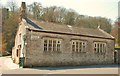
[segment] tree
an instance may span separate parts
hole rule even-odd
[[[15,14],[11,14],[8,19],[5,20],[4,23],[2,27],[2,31],[4,39],[5,43],[6,41],[5,50],[11,52],[12,48],[14,45],[15,36],[17,31],[19,21],[18,23],[19,19],[18,21],[18,13],[13,13]]]
[[[34,3],[29,6],[29,10],[33,10],[29,13],[33,13],[34,18],[40,20],[38,19],[50,22],[58,23],[63,24],[75,26],[79,27],[92,28],[97,28],[100,24],[100,28],[109,33],[110,33],[111,29],[111,20],[103,17],[93,17],[85,15],[81,15],[76,12],[75,11],[71,9],[67,9],[62,7],[58,7],[54,6],[48,7],[43,8],[40,3],[34,2],[36,3]]]
[[[45,8],[44,9],[44,14],[41,16],[43,17],[45,21],[54,22],[56,22],[56,17],[57,17],[55,12],[56,8],[56,6],[52,6],[52,7],[47,8],[49,7]]]
[[[29,5],[28,6],[29,11],[32,12],[34,18],[39,19],[40,14],[42,7],[41,3],[35,2]]]
[[[8,43],[6,43],[3,33],[2,34],[2,40],[1,38],[2,42],[2,46],[0,50],[1,50],[1,54],[3,55],[4,51],[5,53],[6,45]]]
[[[64,24],[65,18],[64,18],[67,11],[65,8],[61,7],[57,7],[56,10],[56,22],[59,23]]]
[[[118,46],[120,46],[120,16],[118,19]],[[120,2],[119,3],[120,5]]]
[[[101,25],[101,29],[102,29],[107,32],[110,33],[111,31],[111,26],[112,28],[111,21],[110,19],[102,18],[101,17],[97,19],[99,20],[98,24]]]
[[[17,3],[14,1],[9,1],[7,4],[10,9],[10,11],[15,12],[15,10],[19,9],[17,7]]]
[[[73,11],[70,10],[66,13],[65,18],[65,22],[64,23],[68,25],[74,25],[75,16],[75,12],[72,10]]]
[[[2,33],[0,31],[0,57],[2,54]]]
[[[110,34],[115,37],[115,41],[116,47],[120,47],[119,38],[119,25],[118,27],[119,23],[119,22],[116,21],[113,28],[112,29],[111,33]]]

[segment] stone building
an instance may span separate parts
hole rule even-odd
[[[114,62],[114,37],[104,31],[98,27],[97,29],[81,28],[77,27],[73,27],[69,25],[61,25],[53,23],[41,21],[39,21],[28,18],[27,17],[25,13],[26,12],[24,8],[21,9],[24,9],[24,13],[21,13],[20,21],[18,30],[16,35],[15,42],[15,46],[13,47],[12,54],[12,59],[13,59],[15,63],[21,63],[21,58],[24,58],[22,62],[23,66],[28,66],[26,67],[35,66],[69,66],[84,65],[88,65],[107,64],[113,64]],[[22,5],[26,4],[24,3],[24,1]]]

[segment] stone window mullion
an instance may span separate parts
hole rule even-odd
[[[75,50],[74,51],[76,52],[76,40],[74,45],[75,47],[74,48]]]
[[[51,38],[52,43],[51,41],[51,51],[53,51],[53,40]]]
[[[79,48],[80,44],[80,40],[78,43],[78,52],[80,52],[80,46]]]
[[[104,53],[104,44],[102,44],[102,53]]]
[[[83,52],[83,42],[81,42],[81,52]]]
[[[47,38],[47,50],[48,52],[48,47],[49,41]]]
[[[57,41],[59,40],[56,39],[55,47],[55,51],[57,51]]]

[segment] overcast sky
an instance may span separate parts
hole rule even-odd
[[[1,3],[4,7],[6,5],[8,1],[17,1],[15,2],[19,5],[17,6],[20,6],[22,1],[26,2],[27,5],[31,4],[33,2],[39,2],[43,5],[42,6],[46,7],[49,6],[55,6],[53,5],[57,6],[61,6],[64,7],[68,9],[70,9],[70,8],[75,10],[77,12],[82,15],[95,16],[99,16],[109,18],[113,20],[114,21],[115,21],[118,15],[118,4],[119,0],[0,0],[0,5]]]

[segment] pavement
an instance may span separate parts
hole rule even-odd
[[[8,70],[19,69],[19,65],[18,65],[14,63],[13,62],[11,56],[7,56],[5,57],[0,57],[0,72],[2,72]]]
[[[55,70],[50,70],[44,69],[46,70],[33,68],[32,69],[30,68],[25,68],[23,69],[9,70],[3,72],[3,74],[118,74],[118,69],[116,68],[85,68],[73,69],[69,69]]]
[[[84,66],[76,66],[72,67],[74,66],[68,67],[42,67],[26,68],[19,68],[19,65],[16,64],[12,62],[11,56],[6,56],[8,57],[0,57],[0,72],[3,74],[118,74],[120,71],[119,69],[118,71],[118,65],[100,65]]]

